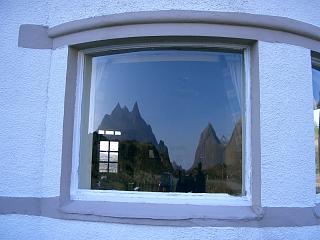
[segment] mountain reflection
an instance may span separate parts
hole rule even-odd
[[[91,188],[96,189],[119,190],[132,191],[173,192],[211,193],[216,192],[234,194],[236,195],[241,194],[242,186],[242,125],[240,120],[235,124],[234,129],[228,142],[223,136],[220,140],[216,134],[213,125],[209,122],[200,134],[199,141],[196,150],[192,166],[188,169],[181,168],[181,163],[174,159],[170,159],[170,154],[164,139],[158,142],[152,130],[152,127],[142,118],[137,101],[130,112],[126,106],[121,107],[119,102],[110,114],[106,114],[100,124],[99,128],[94,132],[93,138]]]

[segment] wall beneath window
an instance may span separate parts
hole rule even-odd
[[[66,239],[70,240],[75,239],[117,239],[121,240],[126,239],[134,240],[149,239],[163,239],[167,240],[188,239],[218,239],[231,240],[246,239],[250,240],[257,239],[268,239],[272,240],[277,239],[292,239],[296,240],[317,239],[320,233],[320,228],[315,226],[300,228],[289,227],[285,228],[265,228],[261,229],[257,228],[215,228],[209,227],[205,228],[201,227],[159,227],[101,223],[60,220],[40,217],[8,215],[10,216],[0,216],[0,224],[2,224],[0,235],[0,239]]]
[[[171,10],[231,11],[280,16],[287,17],[320,26],[320,8],[318,0],[308,1],[275,1],[242,1],[238,0],[198,1],[185,0],[169,1],[162,0],[154,1],[77,1],[73,0],[63,1],[23,1],[0,2],[0,34],[0,124],[1,128],[0,141],[0,196],[9,197],[59,197],[64,94],[67,57],[67,47],[52,50],[45,50],[18,48],[18,33],[20,24],[36,24],[52,26],[74,20],[102,15],[132,11]],[[260,63],[259,63],[261,118],[261,141],[262,207],[312,207],[315,203],[315,176],[313,136],[312,93],[310,50],[281,43],[258,42]],[[292,228],[258,228],[166,227],[102,223],[61,220],[35,216],[15,215],[0,215],[0,239],[175,239],[183,238],[194,239],[236,239],[245,237],[247,239],[315,239],[320,233],[320,226]]]

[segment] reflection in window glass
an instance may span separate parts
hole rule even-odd
[[[117,168],[118,164],[116,163],[109,163],[109,172],[112,173],[117,173]]]
[[[105,133],[107,135],[114,135],[114,131],[106,130]]]
[[[105,132],[106,131],[100,130],[98,130],[98,133],[103,135]]]
[[[118,151],[118,142],[112,141],[110,143],[110,151]]]
[[[100,151],[108,151],[109,149],[109,141],[100,141]]]
[[[320,108],[320,68],[315,66],[314,66],[312,70],[313,86],[314,106],[314,122],[315,140],[314,138],[315,146],[315,152],[316,158],[315,156],[316,166],[316,192],[320,194],[320,182],[319,161],[319,150],[320,146],[319,143],[320,138],[319,133],[319,128]]]
[[[116,152],[110,152],[110,162],[118,162],[118,153]]]
[[[81,127],[88,130],[88,135],[83,137],[90,139],[91,169],[91,189],[134,191],[167,192],[217,193],[242,194],[242,159],[243,85],[243,52],[174,50],[152,50],[93,57],[90,87],[84,89],[83,106],[89,106],[86,112],[82,113],[83,124]],[[85,159],[90,154],[84,154],[81,159]],[[82,164],[89,160],[83,160]]]
[[[102,173],[107,173],[108,171],[108,163],[102,162],[100,162],[99,165],[99,172]]]
[[[102,161],[107,162],[108,160],[108,154],[109,156],[108,152],[100,152],[100,161]]]

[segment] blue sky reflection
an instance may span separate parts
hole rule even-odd
[[[192,165],[201,132],[210,122],[220,139],[224,136],[228,141],[237,122],[241,119],[240,99],[241,93],[240,89],[235,86],[234,76],[236,73],[239,82],[243,81],[242,73],[243,57],[242,53],[235,53],[200,51],[164,50],[160,51],[145,51],[97,57],[93,58],[93,73],[92,84],[95,84],[94,115],[89,117],[93,123],[93,130],[97,130],[105,114],[110,114],[118,102],[122,107],[126,105],[130,111],[136,101],[139,106],[140,112],[145,121],[150,124],[157,141],[163,140],[168,147],[171,161],[174,161],[186,169]],[[225,59],[231,59],[233,63],[240,71],[233,72]]]

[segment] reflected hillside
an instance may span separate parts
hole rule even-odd
[[[202,168],[205,169],[209,169],[219,164],[222,164],[224,159],[223,158],[224,145],[222,144],[221,143],[217,136],[215,131],[211,123],[208,123],[207,127],[203,130],[200,136],[199,142],[196,150],[195,159],[193,166],[194,167],[196,167],[200,161],[202,164]]]
[[[229,141],[219,140],[211,123],[209,123],[203,131],[202,131],[196,151],[194,163],[189,171],[195,173],[200,162],[203,169],[202,170],[207,177],[206,188],[207,192],[224,192],[232,194],[241,194],[242,164],[242,122],[238,121],[236,124]]]

